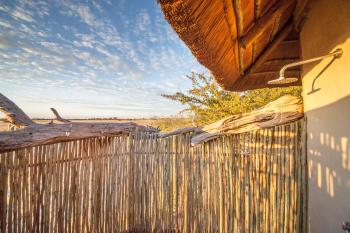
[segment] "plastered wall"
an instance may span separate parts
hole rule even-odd
[[[309,231],[317,233],[324,232],[344,232],[341,228],[342,222],[350,220],[350,0],[315,0],[310,2],[309,9],[301,31],[301,39],[302,57],[306,59],[326,54],[338,48],[343,48],[343,56],[339,59],[326,59],[321,62],[303,66],[303,91],[304,105],[308,123],[307,128],[307,143],[309,174]]]

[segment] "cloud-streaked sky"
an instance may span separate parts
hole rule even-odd
[[[161,11],[155,0],[87,0],[83,1],[63,0],[0,0],[0,92],[12,99],[27,113],[32,117],[51,117],[49,107],[55,107],[64,117],[141,117],[173,115],[182,109],[181,105],[161,97],[160,93],[170,93],[188,88],[191,84],[184,76],[192,71],[205,72],[204,68],[200,66],[188,49],[173,31],[164,19]]]

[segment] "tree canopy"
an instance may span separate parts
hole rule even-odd
[[[236,114],[248,112],[263,106],[272,101],[284,95],[288,94],[296,96],[301,96],[301,87],[275,88],[268,88],[253,90],[242,92],[231,92],[223,90],[214,80],[211,76],[210,76],[193,72],[191,74],[186,76],[192,83],[191,88],[184,93],[181,92],[177,92],[173,94],[162,94],[163,97],[179,102],[188,107],[184,110],[193,113],[196,124],[201,125],[211,123],[228,116]]]

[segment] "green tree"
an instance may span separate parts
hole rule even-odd
[[[177,92],[173,94],[162,94],[163,97],[179,102],[188,107],[183,111],[188,111],[194,114],[196,124],[201,125],[211,123],[230,115],[248,112],[263,106],[272,101],[284,95],[288,94],[296,96],[301,96],[301,87],[275,88],[266,88],[241,92],[231,92],[223,90],[214,80],[211,76],[207,76],[203,74],[192,72],[191,75],[186,76],[192,83],[191,88],[184,93],[180,92]]]

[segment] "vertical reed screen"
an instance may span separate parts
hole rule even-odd
[[[190,134],[180,135],[159,139],[156,135],[140,133],[128,136],[93,138],[28,148],[0,154],[0,232],[5,233],[29,232],[48,233],[75,232],[107,233],[116,232],[286,232],[294,233],[307,231],[307,186],[305,145],[302,120],[290,124],[252,132],[221,137],[194,147],[190,146]]]

